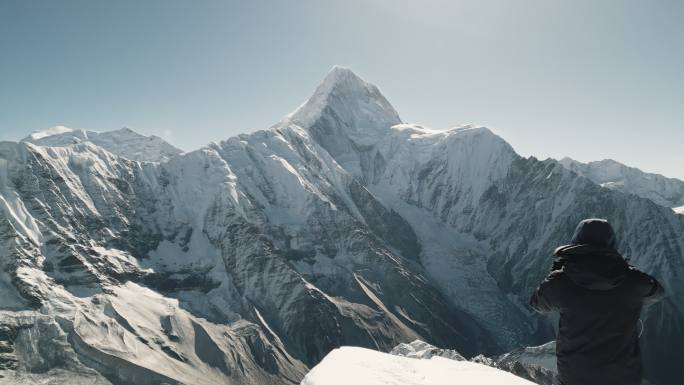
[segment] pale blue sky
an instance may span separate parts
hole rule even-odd
[[[684,179],[684,1],[668,0],[408,1],[395,0],[295,1],[98,1],[51,1],[1,0],[0,5],[0,140],[17,140],[33,130],[59,125],[103,131],[128,126],[142,133],[160,135],[187,151],[239,133],[266,128],[303,102],[333,64],[345,65],[379,87],[406,121],[441,128],[466,123],[487,125],[511,143],[521,154],[542,158],[570,156],[582,161],[612,158],[642,169]]]

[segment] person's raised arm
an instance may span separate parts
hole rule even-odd
[[[663,299],[665,295],[665,291],[663,287],[655,278],[650,275],[640,271],[634,267],[630,266],[631,273],[636,275],[640,289],[640,294],[642,297],[642,303],[646,306],[654,304]]]
[[[662,285],[653,277],[649,275],[644,273],[644,275],[648,278],[650,286],[651,287],[644,298],[643,303],[647,306],[658,302],[663,299],[665,295],[665,291]]]
[[[561,297],[560,292],[561,278],[562,272],[558,271],[553,271],[540,285],[534,292],[529,303],[534,310],[540,313],[547,313],[559,310],[561,305],[560,301]]]

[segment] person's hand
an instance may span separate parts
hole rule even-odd
[[[563,267],[565,263],[564,259],[562,258],[558,258],[558,257],[554,259],[554,260],[551,267],[551,271],[561,270]]]

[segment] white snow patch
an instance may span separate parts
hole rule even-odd
[[[684,216],[684,206],[680,206],[682,207],[677,207],[673,208],[673,212],[674,211],[679,214],[683,214]]]
[[[366,349],[354,347],[344,347],[334,350],[325,357],[323,361],[310,371],[300,385],[344,385],[353,384],[376,385],[451,385],[455,384],[464,385],[529,385],[533,383],[508,373],[485,365],[463,361],[457,361],[439,357],[421,360],[397,356]]]
[[[34,218],[30,215],[23,202],[16,192],[12,191],[7,192],[1,185],[0,187],[0,213],[4,213],[4,216],[13,224],[20,234],[31,240],[36,246],[42,242],[42,234]],[[2,195],[7,193],[7,197]]]
[[[310,98],[296,110],[284,118],[301,124],[306,127],[310,127],[319,118],[326,108],[331,108],[337,114],[340,121],[349,123],[347,127],[358,143],[370,137],[372,141],[376,141],[377,130],[385,131],[391,126],[401,123],[398,114],[380,92],[377,87],[364,81],[350,70],[340,66],[334,66],[329,72]]]

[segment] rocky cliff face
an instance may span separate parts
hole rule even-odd
[[[525,305],[530,292],[548,270],[552,248],[566,241],[578,220],[595,215],[611,219],[620,234],[620,247],[634,263],[661,278],[670,296],[644,314],[646,363],[666,384],[677,363],[663,353],[682,340],[683,313],[684,217],[651,201],[604,188],[555,162],[521,158],[506,142],[486,128],[469,126],[439,131],[405,123],[378,90],[346,69],[335,67],[302,107],[268,130],[241,135],[187,154],[170,153],[162,159],[131,155],[126,146],[107,146],[89,137],[64,143],[62,129],[21,143],[0,143],[0,307],[5,310],[0,322],[13,331],[30,316],[49,326],[35,329],[41,351],[13,332],[4,337],[9,352],[3,375],[26,378],[61,370],[78,378],[116,384],[203,383],[279,384],[298,383],[306,371],[335,347],[353,345],[388,351],[399,343],[418,339],[454,348],[466,356],[496,354],[553,338],[551,322],[533,315]],[[113,132],[106,143],[120,143],[134,137],[127,132]],[[35,361],[17,358],[36,350],[42,358]]]

